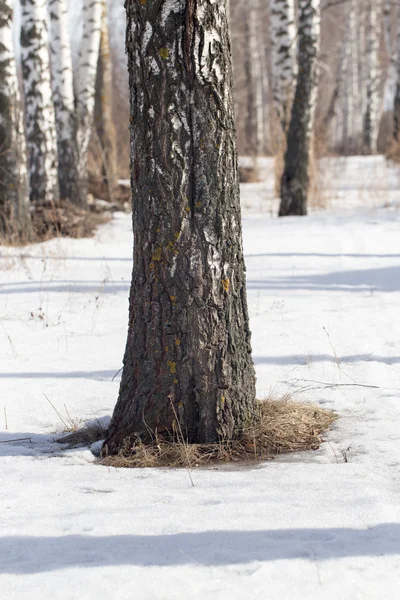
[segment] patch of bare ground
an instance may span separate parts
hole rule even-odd
[[[258,417],[255,423],[246,427],[234,440],[225,440],[212,444],[190,444],[185,441],[179,427],[168,440],[155,434],[151,444],[143,444],[140,439],[132,440],[128,438],[118,455],[108,455],[107,447],[103,448],[99,464],[116,467],[136,468],[157,467],[183,467],[188,468],[205,466],[217,463],[256,463],[267,460],[281,454],[318,449],[323,441],[323,435],[338,417],[335,413],[315,405],[292,401],[288,396],[278,400],[270,399],[258,402]]]
[[[44,241],[56,237],[62,237],[81,238],[93,236],[98,226],[109,221],[110,216],[107,210],[101,213],[80,208],[70,203],[55,203],[48,206],[36,206],[32,215],[32,219],[35,241]]]

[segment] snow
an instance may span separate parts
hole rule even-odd
[[[123,470],[98,466],[90,449],[66,450],[54,443],[55,432],[64,429],[60,417],[75,424],[97,418],[107,420],[115,404],[126,331],[132,249],[130,217],[119,213],[90,240],[61,239],[19,249],[0,248],[0,441],[30,438],[12,443],[0,443],[1,487],[0,589],[4,598],[32,599],[155,598],[226,599],[230,598],[382,600],[400,597],[400,334],[399,171],[380,157],[325,160],[324,195],[329,201],[327,211],[314,211],[308,218],[270,218],[276,212],[270,159],[261,164],[268,181],[243,186],[244,231],[249,300],[259,397],[290,391],[298,399],[311,400],[338,411],[341,416],[320,451],[282,457],[253,468],[220,467],[192,472],[193,488],[187,470]]]

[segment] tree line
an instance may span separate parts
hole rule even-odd
[[[400,126],[400,8],[391,0],[230,0],[229,15],[234,72],[234,99],[239,152],[255,157],[267,154],[284,156],[280,185],[280,215],[307,213],[310,161],[324,153],[367,154],[389,150],[393,139],[397,142]],[[115,187],[117,165],[123,165],[129,178],[128,154],[129,144],[127,123],[129,116],[126,68],[121,41],[124,24],[114,20],[110,31],[107,26],[107,7],[113,19],[120,8],[114,0],[82,0],[82,37],[76,66],[72,62],[67,0],[20,0],[22,15],[20,43],[21,53],[22,99],[11,33],[14,0],[0,0],[0,173],[0,235],[18,231],[28,240],[32,210],[47,203],[63,201],[85,208],[88,194],[88,147],[94,130],[98,142],[101,177],[110,195]],[[118,158],[115,126],[120,140]]]
[[[104,176],[110,186],[114,185],[115,171],[115,143],[111,113],[112,87],[106,0],[83,0],[82,9],[83,32],[77,68],[73,68],[67,0],[20,0],[21,16],[20,46],[21,54],[22,98],[20,92],[17,62],[14,51],[12,31],[14,8],[14,0],[0,0],[0,235],[4,238],[16,236],[27,240],[32,239],[32,212],[38,207],[63,202],[86,208],[88,195],[88,150],[94,124],[103,149]],[[96,104],[96,118],[93,119]]]

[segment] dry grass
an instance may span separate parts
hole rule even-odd
[[[260,174],[259,168],[255,160],[254,165],[250,167],[248,166],[239,166],[239,179],[240,183],[256,183],[262,181],[262,177]]]
[[[180,439],[170,441],[155,435],[152,444],[144,444],[139,440],[132,441],[128,439],[118,455],[108,457],[106,447],[100,463],[108,466],[133,468],[156,467],[183,467],[190,468],[215,463],[244,462],[259,462],[284,453],[318,449],[323,441],[323,434],[338,417],[335,413],[314,405],[296,402],[285,397],[278,400],[267,400],[258,403],[258,418],[256,424],[245,429],[237,439],[211,444],[189,444]]]
[[[35,241],[42,241],[57,237],[65,237],[78,238],[91,237],[99,225],[108,222],[111,217],[107,214],[99,214],[86,210],[80,208],[70,203],[61,203],[48,206],[39,206],[35,208],[32,217]]]

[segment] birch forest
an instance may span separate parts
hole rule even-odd
[[[0,0],[0,600],[248,600],[394,600],[400,597],[400,221],[400,0]]]
[[[0,207],[2,236],[9,240],[65,234],[79,235],[80,227],[69,226],[69,222],[89,224],[101,219],[98,199],[123,208],[129,200],[129,191],[120,182],[129,179],[129,105],[124,48],[125,17],[122,2],[115,0],[0,0],[1,72],[1,190]],[[230,0],[229,15],[234,71],[234,96],[239,155],[252,158],[252,167],[240,171],[243,178],[257,178],[257,157],[276,156],[276,192],[281,198],[279,215],[306,214],[311,189],[322,157],[383,153],[397,159],[400,116],[400,10],[392,0],[249,0]],[[83,214],[87,212],[98,215],[89,222]]]

